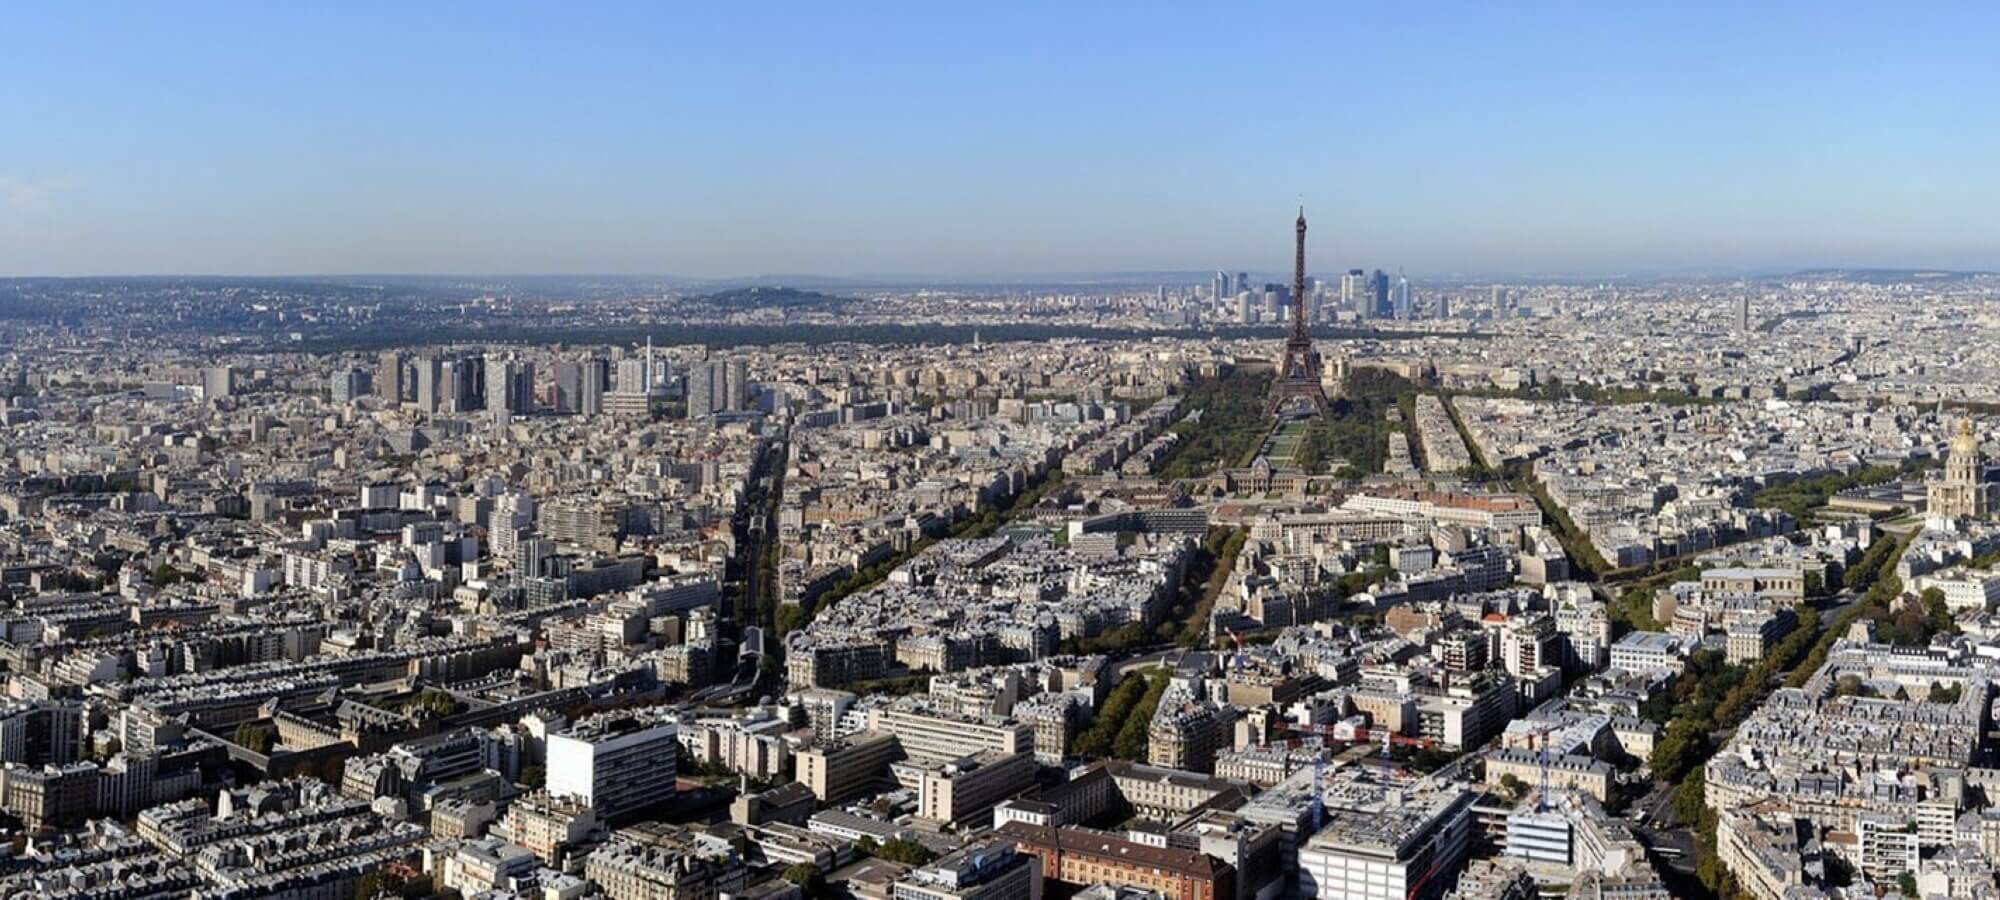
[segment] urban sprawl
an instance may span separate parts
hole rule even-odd
[[[2000,738],[1994,731],[2000,644],[2000,277],[1945,273],[1819,272],[1741,281],[1426,282],[1360,269],[1309,278],[1303,264],[1281,281],[1224,271],[1167,285],[838,290],[652,285],[133,279],[0,282],[0,896],[113,900],[445,896],[534,900],[1258,900],[2000,898]]]

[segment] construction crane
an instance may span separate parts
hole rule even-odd
[[[1242,638],[1230,628],[1225,627],[1225,633],[1235,643],[1236,652],[1233,658],[1233,666],[1236,675],[1241,675],[1244,667],[1244,643]]]
[[[1542,722],[1531,728],[1527,729],[1525,733],[1533,739],[1538,746],[1539,788],[1536,812],[1544,812],[1548,809],[1549,781],[1549,748],[1552,733],[1560,728],[1560,722]]]
[[[1285,765],[1289,766],[1289,755],[1292,750],[1302,747],[1310,747],[1315,751],[1312,758],[1313,774],[1310,810],[1312,817],[1313,833],[1317,833],[1324,825],[1324,766],[1326,756],[1323,737],[1315,736],[1296,736],[1277,743],[1285,750],[1287,758]]]
[[[1319,744],[1329,739],[1359,746],[1380,741],[1383,749],[1383,765],[1385,773],[1389,770],[1391,748],[1398,745],[1430,750],[1436,745],[1432,739],[1398,734],[1388,729],[1376,729],[1344,722],[1332,725],[1281,723],[1280,729],[1295,736],[1282,742],[1288,748],[1310,743]],[[1315,754],[1311,809],[1314,834],[1324,827],[1324,753]],[[1415,900],[1424,886],[1439,874],[1442,862],[1435,860],[1408,890],[1406,900]],[[1408,797],[1405,790],[1399,802],[1407,803]]]

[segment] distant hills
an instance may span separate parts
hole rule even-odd
[[[724,290],[687,298],[692,302],[722,307],[751,308],[815,309],[842,306],[855,301],[851,298],[842,297],[816,291],[780,286],[750,286]]]
[[[1837,280],[1876,284],[1889,284],[1922,281],[1963,281],[1997,276],[1995,272],[1974,270],[1917,269],[1902,268],[1822,268],[1797,271],[1788,276],[1780,276],[1781,280]]]

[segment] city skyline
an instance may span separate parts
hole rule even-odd
[[[1778,272],[1817,267],[2000,268],[1984,200],[2000,194],[2000,177],[1978,159],[1996,127],[1976,112],[1996,82],[1987,9],[1931,7],[1895,18],[1858,9],[1692,7],[1600,13],[1317,10],[1271,6],[1248,11],[940,11],[833,18],[798,9],[756,19],[727,11],[608,8],[558,18],[511,6],[466,23],[440,11],[129,9],[108,25],[57,9],[15,11],[16,46],[0,70],[16,103],[1,111],[0,276],[560,273],[1013,279],[1042,274],[1238,268],[1287,272],[1277,221],[1300,200],[1320,211],[1324,272],[1362,265],[1422,273]]]

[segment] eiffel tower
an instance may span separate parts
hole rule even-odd
[[[1296,226],[1295,272],[1292,290],[1292,321],[1279,374],[1271,387],[1266,406],[1267,415],[1299,415],[1303,417],[1325,415],[1330,405],[1321,384],[1321,359],[1313,344],[1307,320],[1305,285],[1305,240],[1307,224],[1301,207]]]

